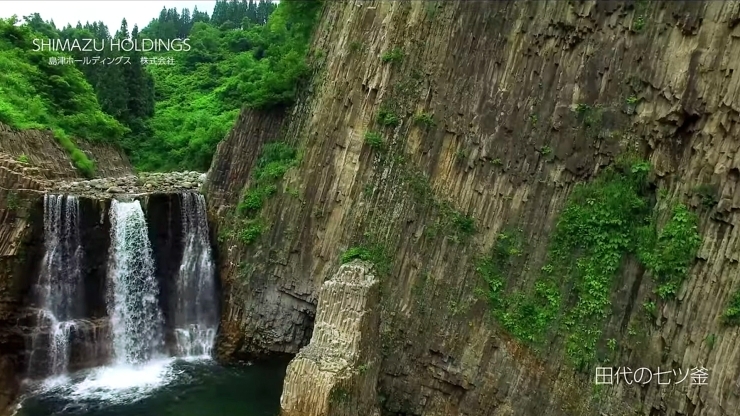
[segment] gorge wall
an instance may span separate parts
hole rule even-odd
[[[320,287],[338,270],[341,255],[355,247],[376,263],[382,293],[380,335],[382,357],[377,389],[382,415],[731,415],[740,407],[740,330],[723,323],[722,314],[740,285],[738,239],[740,160],[738,135],[740,74],[733,73],[740,59],[740,2],[623,2],[603,1],[489,2],[409,2],[351,1],[326,3],[312,47],[313,78],[302,99],[286,114],[242,112],[233,130],[219,146],[206,186],[211,216],[219,233],[220,271],[224,289],[219,354],[226,359],[252,354],[296,353],[310,341]],[[660,208],[672,200],[684,203],[699,215],[701,245],[676,299],[657,301],[650,316],[641,305],[654,301],[654,282],[636,260],[627,257],[611,290],[611,308],[598,348],[613,367],[688,369],[707,367],[708,385],[619,384],[595,386],[593,371],[575,371],[557,339],[541,354],[510,335],[491,314],[489,302],[478,291],[487,284],[476,271],[476,258],[492,248],[503,231],[518,228],[528,252],[506,275],[506,287],[529,288],[544,263],[549,239],[567,199],[577,184],[590,180],[627,150],[640,155],[653,165],[651,180],[661,224],[671,215]],[[265,143],[281,139],[299,148],[296,166],[287,171],[276,194],[266,198],[257,220],[237,215],[237,205],[251,186]]]

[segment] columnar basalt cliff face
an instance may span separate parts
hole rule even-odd
[[[2,235],[0,239],[0,274],[0,349],[0,415],[4,413],[17,395],[19,381],[16,377],[19,367],[20,356],[24,350],[23,328],[18,327],[23,300],[23,293],[32,277],[28,266],[38,259],[39,247],[43,248],[36,237],[43,233],[43,215],[24,191],[2,189]],[[13,183],[20,184],[14,180],[21,179],[5,171],[2,180],[3,186]]]
[[[285,117],[245,111],[218,151],[206,184],[212,216],[219,224],[222,281],[225,286],[220,352],[224,356],[272,352],[296,352],[309,341],[320,286],[337,269],[340,255],[351,246],[381,246],[388,255],[390,270],[382,279],[382,336],[384,353],[378,387],[383,413],[411,415],[731,415],[740,408],[739,329],[722,324],[722,314],[740,284],[738,238],[740,159],[738,135],[740,74],[734,74],[740,58],[740,5],[735,2],[387,2],[327,2],[313,45],[314,80],[306,95]],[[475,270],[475,257],[489,250],[506,227],[517,227],[528,246],[527,261],[506,273],[506,287],[530,287],[544,260],[549,238],[562,208],[576,183],[587,181],[629,148],[647,158],[654,168],[653,185],[661,190],[656,207],[667,201],[683,202],[699,213],[702,241],[698,255],[674,300],[658,301],[649,320],[642,305],[653,300],[654,281],[636,261],[626,259],[611,292],[611,313],[602,330],[615,366],[684,369],[706,366],[710,377],[707,386],[645,384],[594,386],[593,374],[574,371],[560,346],[540,355],[509,335],[491,315],[489,303],[475,293],[485,283]],[[242,226],[234,213],[264,143],[278,138],[297,144],[303,157],[285,177],[283,191],[268,199],[261,213],[269,227],[258,239],[238,237]],[[470,237],[429,233],[445,214],[428,199],[448,200],[454,212],[474,217],[476,231]],[[367,131],[379,133],[385,146],[365,145]]]

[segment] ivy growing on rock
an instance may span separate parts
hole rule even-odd
[[[723,315],[723,320],[725,324],[735,326],[740,325],[740,289],[734,293],[734,294],[730,301],[728,306]]]
[[[381,150],[385,147],[385,143],[383,138],[381,134],[377,132],[371,131],[367,131],[364,137],[364,140],[367,145],[373,149],[377,150]]]
[[[559,219],[548,250],[547,260],[531,289],[516,291],[505,287],[509,274],[517,274],[521,270],[520,257],[526,256],[521,238],[507,232],[499,235],[491,253],[478,261],[476,270],[487,283],[487,295],[494,315],[515,337],[537,348],[546,347],[549,340],[559,337],[563,339],[564,347],[574,366],[584,370],[597,359],[597,347],[602,340],[602,327],[609,314],[611,292],[625,256],[632,255],[641,261],[656,283],[656,293],[664,300],[675,295],[686,276],[700,244],[696,215],[680,204],[673,207],[671,217],[658,233],[652,197],[647,181],[651,166],[647,162],[625,158],[606,170],[595,181],[578,185],[571,194]]]
[[[381,56],[381,60],[385,63],[398,63],[402,61],[404,56],[404,53],[402,49],[398,47],[394,47],[394,48],[387,51]]]
[[[297,150],[284,142],[272,142],[264,145],[252,173],[252,179],[250,184],[237,208],[243,220],[243,226],[240,235],[241,240],[247,244],[253,243],[267,228],[265,221],[258,216],[268,198],[277,193],[277,185],[289,169],[298,163],[298,155]]]
[[[673,208],[672,216],[668,222],[663,228],[657,238],[653,239],[654,233],[648,233],[639,256],[642,262],[650,272],[658,284],[656,292],[662,299],[667,299],[675,295],[686,277],[701,242],[697,229],[697,216],[684,205],[680,204]]]

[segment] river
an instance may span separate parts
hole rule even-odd
[[[118,367],[103,367],[45,381],[34,388],[24,397],[15,416],[53,416],[60,415],[91,416],[277,416],[287,361],[275,361],[235,366],[223,366],[207,359],[165,359],[151,362],[138,368]]]

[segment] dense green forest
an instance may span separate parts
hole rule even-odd
[[[123,146],[138,171],[207,170],[217,144],[232,126],[241,107],[246,107],[261,111],[288,107],[294,100],[301,82],[309,72],[306,59],[311,34],[321,5],[319,1],[283,0],[279,5],[270,1],[218,0],[212,12],[165,9],[144,28],[129,28],[125,19],[113,34],[101,21],[60,28],[37,13],[23,18],[0,19],[0,121],[18,128],[48,128],[68,151],[78,168],[90,176],[94,171],[93,162],[75,146],[75,140],[81,139],[114,143]],[[67,52],[34,51],[33,38],[80,39],[162,39],[189,38],[190,51],[150,52],[131,51]],[[108,65],[53,65],[53,60],[64,56],[81,59],[128,57],[128,64]],[[148,64],[152,57],[170,59],[168,64]]]

